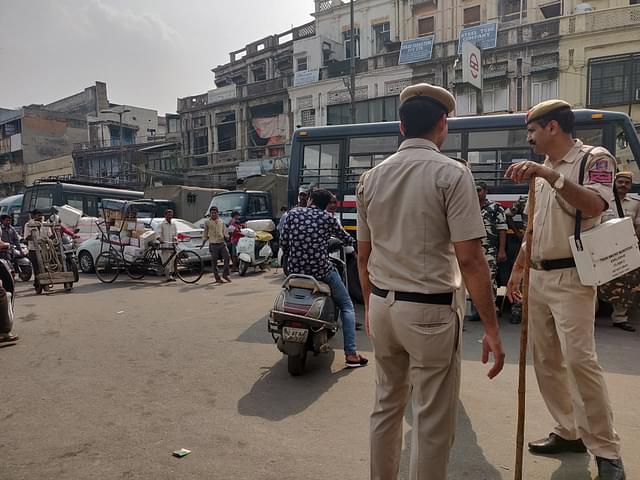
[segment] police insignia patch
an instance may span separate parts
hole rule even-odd
[[[589,182],[604,184],[611,184],[613,180],[613,173],[609,171],[598,171],[590,170],[588,173],[588,178]]]
[[[608,170],[609,168],[609,161],[606,159],[602,159],[598,160],[592,165],[590,170]]]

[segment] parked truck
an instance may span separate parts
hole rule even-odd
[[[171,185],[151,187],[145,189],[144,194],[145,199],[162,199],[172,203],[175,208],[174,216],[191,222],[195,222],[207,214],[212,198],[221,193],[228,191],[224,189],[206,188],[189,186]]]

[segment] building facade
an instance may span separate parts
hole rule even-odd
[[[313,35],[313,24],[307,24],[278,35],[270,36],[249,44],[245,48],[230,53],[230,62],[214,68],[216,88],[204,94],[178,99],[178,111],[182,135],[183,155],[187,170],[186,177],[190,183],[205,186],[233,186],[237,177],[270,170],[287,171],[286,161],[293,128],[288,90],[293,78],[293,41]]]

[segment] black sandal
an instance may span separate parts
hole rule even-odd
[[[613,326],[621,329],[628,332],[634,332],[636,331],[635,327],[633,327],[629,321],[624,321],[626,322],[613,323]]]
[[[360,355],[358,355],[359,360],[358,361],[346,360],[346,367],[349,368],[357,368],[365,366],[368,364],[368,359]]]

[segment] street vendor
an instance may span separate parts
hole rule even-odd
[[[34,288],[37,288],[37,276],[41,273],[42,269],[36,253],[36,242],[44,236],[48,235],[47,230],[50,232],[50,228],[46,226],[45,231],[42,230],[43,214],[40,210],[35,209],[30,212],[31,218],[25,225],[23,235],[27,242],[29,252],[28,253],[28,257],[32,264],[34,276]],[[49,285],[43,286],[44,290],[49,290]]]

